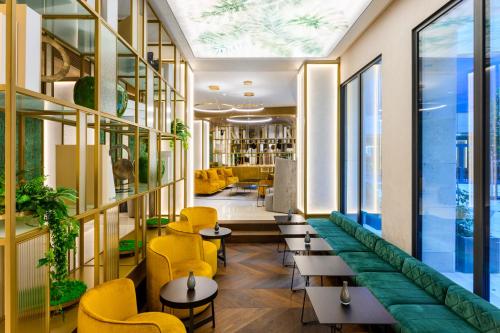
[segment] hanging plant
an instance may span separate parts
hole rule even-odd
[[[171,132],[176,134],[176,135],[181,141],[185,150],[189,149],[189,143],[188,141],[191,136],[191,134],[189,130],[189,127],[183,123],[180,119],[175,119],[171,124]],[[171,148],[173,145],[173,140],[171,143]]]

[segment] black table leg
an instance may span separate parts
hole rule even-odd
[[[211,302],[212,316],[212,327],[215,328],[215,316],[214,301]]]
[[[225,241],[223,237],[221,240],[221,244],[223,255],[224,267],[226,267],[227,260],[226,258],[226,254]]]
[[[162,312],[164,312],[164,307],[165,307],[162,303]]]
[[[294,262],[292,272],[291,287],[289,288],[293,291],[294,276],[296,264],[294,260]]]
[[[193,308],[189,308],[189,333],[193,333],[194,331],[194,317]]]
[[[282,265],[285,266],[285,258],[287,250],[286,249],[286,245],[285,243],[285,247],[283,251],[283,260]]]

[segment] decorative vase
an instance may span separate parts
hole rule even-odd
[[[117,84],[117,116],[121,118],[124,114],[128,104],[128,94],[126,90],[121,84]]]
[[[304,241],[307,247],[308,246],[309,246],[311,242],[311,238],[309,232],[310,231],[306,231],[306,235],[305,236]]]
[[[214,231],[216,234],[219,233],[220,227],[218,223],[217,221],[214,227]]]
[[[194,274],[191,270],[189,273],[189,275],[187,281],[187,287],[189,291],[193,291],[195,288],[196,282]]]
[[[351,301],[351,299],[348,288],[348,283],[347,281],[343,281],[343,285],[340,294],[340,301],[342,305],[349,305]]]
[[[288,216],[287,214],[288,221],[291,221],[292,217],[292,211],[291,207],[288,211]]]

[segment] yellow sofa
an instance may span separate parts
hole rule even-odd
[[[102,284],[86,292],[80,301],[78,312],[78,333],[85,333],[185,333],[186,331],[182,322],[174,316],[165,313],[155,312],[138,313],[137,310],[135,288],[133,282],[129,279],[116,279]]]
[[[214,228],[216,223],[218,220],[218,214],[216,208],[208,207],[199,206],[195,207],[190,207],[182,209],[180,213],[180,218],[184,221],[188,221],[191,226],[194,233],[199,233],[200,229],[210,228]],[[217,250],[219,250],[221,246],[221,242],[218,238],[213,240],[209,240],[217,246]]]
[[[224,181],[225,187],[235,184],[239,182],[239,178],[235,176],[234,176],[232,168],[219,167],[221,168],[216,168],[219,178],[219,179]]]
[[[212,270],[212,276],[215,276],[217,272],[217,257],[218,249],[216,245],[211,241],[203,240],[204,260],[206,262],[211,266]],[[178,221],[176,222],[172,222],[168,224],[167,228],[182,232],[190,233],[194,233],[193,228],[188,221]]]
[[[210,170],[196,170],[194,173],[194,178],[195,194],[212,194],[217,192],[221,190],[225,187],[225,181],[219,179],[218,175],[215,169],[211,173]]]
[[[148,243],[147,252],[147,296],[149,309],[155,311],[161,311],[162,308],[159,297],[159,292],[162,286],[174,279],[182,277],[187,277],[191,270],[195,276],[201,276],[212,278],[212,268],[204,259],[203,243],[201,236],[196,234],[177,231],[166,227],[167,235],[155,238]],[[171,313],[180,318],[186,318],[190,315],[188,310],[170,309]],[[207,305],[193,309],[195,314],[199,313],[208,307],[208,303]]]

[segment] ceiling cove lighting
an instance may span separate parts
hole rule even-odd
[[[372,0],[260,0],[167,0],[170,7],[195,56],[199,58],[305,58],[327,57]]]
[[[244,124],[257,124],[270,122],[272,121],[272,117],[255,116],[251,116],[247,115],[249,116],[234,116],[227,119],[227,121],[231,123]]]
[[[433,106],[430,107],[420,108],[419,111],[431,111],[441,109],[447,107],[446,103],[441,105]]]

